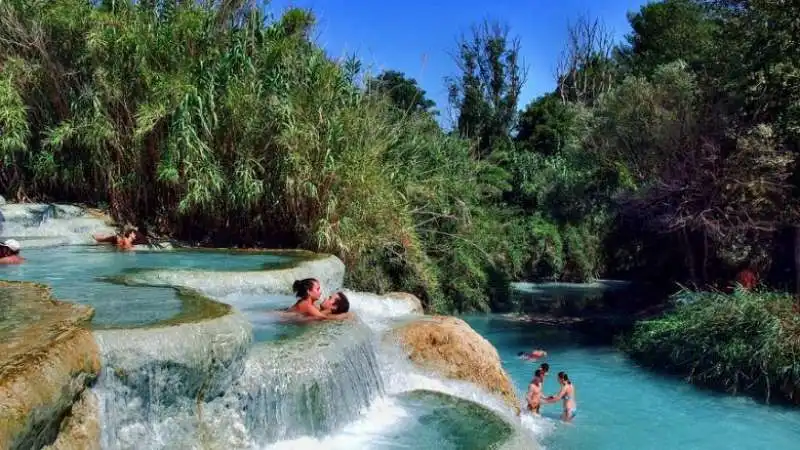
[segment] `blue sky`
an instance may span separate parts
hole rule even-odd
[[[528,69],[527,83],[522,93],[520,108],[536,97],[554,88],[553,70],[565,42],[567,22],[583,15],[600,18],[619,40],[630,31],[626,16],[627,11],[637,11],[647,0],[499,0],[489,1],[467,0],[417,0],[395,1],[365,0],[274,0],[267,8],[276,15],[289,6],[313,9],[317,17],[316,40],[334,58],[355,53],[371,72],[377,73],[384,69],[398,70],[415,79],[435,102],[442,113],[446,113],[447,96],[444,80],[445,76],[458,74],[450,53],[455,49],[456,38],[472,24],[486,18],[498,19],[507,23],[512,33],[519,36],[521,43],[521,54]]]

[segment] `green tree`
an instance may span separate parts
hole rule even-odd
[[[628,44],[619,49],[626,65],[636,74],[650,74],[659,66],[678,60],[683,60],[694,70],[698,70],[709,63],[715,47],[718,24],[709,13],[708,7],[698,0],[666,0],[646,4],[636,13],[628,13],[628,19],[633,32],[625,37]]]
[[[519,150],[531,151],[547,155],[554,155],[562,150],[570,136],[575,119],[575,109],[563,102],[557,93],[549,93],[531,102],[521,113],[515,139]]]
[[[425,91],[419,87],[416,80],[412,78],[406,78],[404,74],[398,71],[388,70],[368,82],[368,90],[381,93],[389,97],[394,105],[402,111],[410,113],[415,112],[428,112],[438,116],[438,111],[435,111],[435,102],[427,97]]]
[[[518,38],[509,36],[509,28],[497,22],[485,21],[480,24],[472,27],[470,36],[461,38],[455,59],[461,75],[447,79],[450,103],[456,116],[456,128],[460,136],[474,140],[480,157],[488,156],[498,149],[505,150],[510,142],[510,134],[516,125],[518,99],[524,83],[525,71],[521,64],[519,54],[520,44]]]

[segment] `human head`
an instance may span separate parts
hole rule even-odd
[[[308,278],[294,281],[292,288],[298,298],[302,298],[309,297],[313,300],[317,300],[320,296],[321,293],[320,284],[318,280],[314,278]]]
[[[19,254],[21,247],[20,243],[14,239],[8,239],[0,244],[0,249],[4,255],[2,256],[11,256]]]
[[[534,373],[534,378],[537,379],[541,381],[543,378],[543,373],[542,369],[536,369]]]
[[[540,368],[542,372],[542,377],[543,377],[549,373],[549,367],[550,367],[548,363],[542,363],[540,366]]]
[[[567,373],[562,371],[557,374],[558,378],[560,384],[569,384],[570,382],[569,378],[567,374]]]
[[[335,314],[340,314],[348,312],[350,307],[349,300],[343,292],[340,291],[333,294],[326,299],[321,305],[321,310],[329,310]]]

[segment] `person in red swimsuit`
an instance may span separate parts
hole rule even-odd
[[[19,264],[25,261],[20,255],[21,246],[19,242],[13,239],[9,239],[3,242],[0,242],[0,264]]]

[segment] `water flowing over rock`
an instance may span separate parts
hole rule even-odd
[[[254,349],[247,361],[246,369],[234,388],[235,401],[230,403],[245,412],[245,426],[254,442],[267,443],[303,436],[322,436],[352,421],[383,392],[383,384],[378,366],[375,346],[369,329],[354,320],[332,323],[318,323],[299,338],[271,343]]]
[[[2,233],[4,238],[13,237],[21,242],[24,254],[24,248],[48,247],[64,245],[87,244],[94,243],[92,233],[113,234],[116,230],[111,224],[111,219],[102,212],[98,210],[69,205],[25,203],[0,204],[0,211],[4,219]]]
[[[493,393],[500,395],[518,415],[520,402],[516,395],[507,373],[502,367],[497,350],[484,338],[477,333],[464,321],[455,317],[439,316],[427,316],[400,326],[391,333],[401,343],[409,359],[421,367],[435,372],[448,378],[471,382]]]
[[[72,407],[73,402],[96,377],[100,370],[98,349],[90,331],[85,328],[92,316],[92,308],[52,300],[48,289],[28,283],[0,282],[0,309],[2,313],[0,324],[0,448],[22,449],[39,448],[54,441],[61,425],[61,419]]]
[[[429,442],[442,449],[488,444],[489,448],[532,449],[538,446],[520,434],[519,422],[500,397],[475,387],[474,382],[486,387],[495,379],[481,374],[482,383],[466,373],[491,367],[502,372],[494,351],[495,365],[465,323],[466,332],[441,318],[422,318],[422,304],[413,294],[391,293],[382,295],[344,290],[351,302],[352,317],[343,321],[304,322],[280,312],[293,302],[292,281],[308,277],[319,279],[326,295],[342,289],[345,265],[337,257],[286,251],[287,258],[270,259],[265,255],[257,263],[218,260],[212,265],[194,256],[204,251],[119,253],[111,251],[48,250],[31,251],[29,263],[36,260],[38,270],[15,273],[15,276],[49,280],[75,279],[74,275],[55,273],[44,262],[64,260],[67,266],[101,275],[87,280],[86,298],[80,284],[68,297],[95,305],[99,314],[108,308],[110,320],[92,324],[93,332],[84,328],[92,318],[92,308],[39,298],[39,301],[6,301],[4,285],[12,297],[23,295],[12,289],[23,284],[0,284],[3,319],[0,337],[18,336],[0,341],[13,363],[0,366],[0,448],[47,448],[49,450],[87,450],[192,448],[236,450],[288,446],[301,442],[337,443],[331,448],[352,448],[351,432],[363,448],[378,450],[401,441],[424,446]],[[11,229],[23,235],[25,244],[50,245],[93,243],[88,230],[105,221],[84,209],[57,205],[10,205]],[[451,365],[436,372],[421,370],[407,359],[394,340],[388,345],[379,338],[398,324],[445,321],[445,331],[473,353],[472,360],[455,350],[444,356],[431,357],[422,343],[418,353],[425,358],[411,357],[423,367],[432,360]],[[129,320],[141,305],[171,312],[154,320]],[[369,415],[380,408],[381,403],[398,406],[395,425]],[[176,312],[152,291],[177,289],[181,308]],[[124,284],[125,290],[105,290],[90,283]],[[473,429],[490,430],[491,439],[471,438]],[[420,394],[419,388],[443,392]],[[122,262],[120,258],[136,258],[136,263]],[[38,307],[44,299],[48,313]]]
[[[243,370],[243,360],[249,349],[252,339],[250,323],[238,313],[232,312],[226,316],[197,322],[157,328],[111,330],[94,331],[101,350],[103,365],[102,383],[113,379],[124,388],[124,395],[142,402],[145,410],[162,407],[185,398],[193,399],[216,396],[225,390]]]
[[[130,283],[154,286],[169,286],[186,287],[200,291],[207,295],[218,298],[233,294],[281,294],[292,295],[292,283],[297,279],[310,278],[317,278],[326,292],[333,292],[342,288],[345,268],[343,261],[334,256],[317,257],[300,260],[291,267],[265,271],[234,272],[191,270],[145,270],[124,276],[125,281]]]
[[[227,381],[213,390],[202,390],[197,383],[188,383],[184,378],[199,380],[186,370],[174,370],[175,365],[167,363],[167,356],[159,356],[158,369],[148,369],[148,375],[138,377],[133,383],[130,377],[113,370],[105,371],[95,390],[100,398],[103,421],[103,448],[114,449],[195,447],[199,445],[231,449],[247,448],[298,436],[322,435],[355,419],[364,408],[381,395],[383,388],[371,333],[363,324],[353,321],[311,324],[306,332],[294,338],[265,343],[252,348],[249,353],[236,356],[228,367],[219,367],[218,379]],[[206,348],[209,336],[193,336],[198,348]],[[136,356],[136,360],[152,359],[165,352],[156,350],[150,356]],[[170,358],[181,358],[176,351]],[[100,339],[105,347],[107,339]],[[125,352],[119,348],[119,357]],[[140,364],[149,367],[154,364]]]

